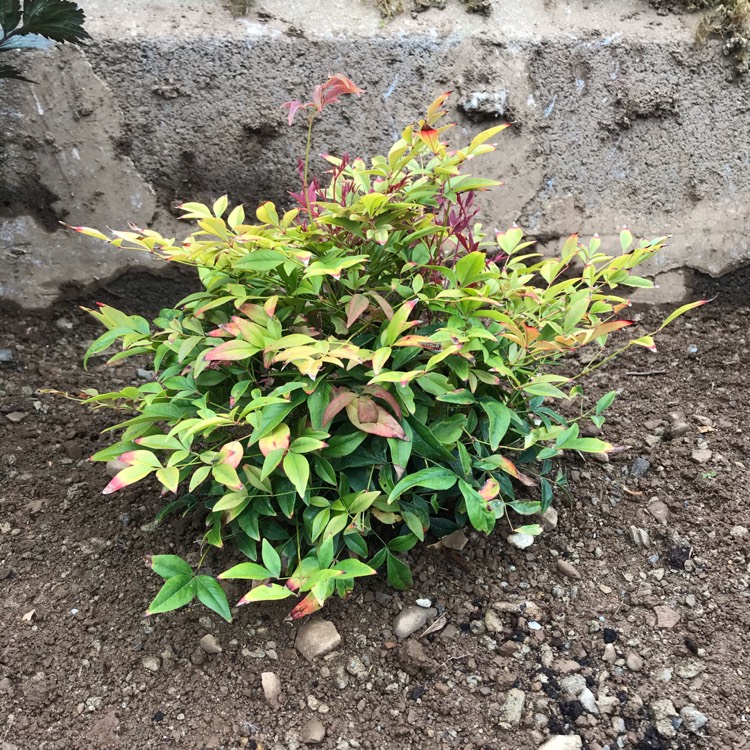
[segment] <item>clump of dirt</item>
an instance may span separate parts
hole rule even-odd
[[[709,305],[675,325],[659,340],[659,352],[635,351],[593,373],[588,386],[593,399],[612,388],[620,391],[603,431],[607,440],[629,448],[604,462],[572,455],[565,463],[571,500],[559,499],[547,532],[525,551],[506,543],[507,528],[487,538],[471,532],[463,549],[424,548],[410,553],[416,585],[408,592],[394,592],[381,577],[363,583],[347,601],[335,600],[314,618],[331,621],[342,640],[335,650],[308,663],[294,647],[302,623],[285,622],[286,606],[254,605],[237,609],[230,625],[199,606],[146,619],[142,613],[161,582],[142,563],[149,553],[193,554],[203,530],[198,517],[172,518],[155,529],[152,520],[164,501],[153,486],[138,486],[104,497],[105,471],[85,458],[112,440],[99,432],[115,421],[106,410],[91,412],[43,389],[120,388],[146,377],[129,359],[111,368],[95,357],[87,374],[81,370],[81,354],[100,330],[74,304],[62,301],[50,317],[0,313],[0,623],[0,744],[3,750],[93,748],[251,748],[301,750],[310,740],[327,749],[537,750],[552,735],[579,735],[584,750],[611,748],[741,748],[750,740],[747,631],[750,626],[750,511],[747,504],[750,396],[747,386],[750,310]],[[170,294],[129,278],[110,289],[114,303],[170,305]],[[403,642],[395,635],[395,616],[418,599],[430,600],[425,625]],[[270,705],[263,693],[263,672],[278,676],[282,703]],[[640,336],[664,316],[649,310],[632,328]],[[206,565],[220,571],[225,561],[210,557]],[[229,592],[232,602],[246,592],[237,584]]]
[[[723,52],[734,60],[737,75],[746,74],[750,68],[750,0],[648,0],[661,13],[675,13],[700,11],[703,15],[696,32],[696,41],[702,43],[712,36],[718,36],[724,41]]]

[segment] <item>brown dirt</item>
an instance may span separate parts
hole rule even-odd
[[[335,623],[343,642],[335,653],[308,665],[293,649],[299,623],[284,622],[286,607],[241,608],[231,625],[198,607],[145,620],[142,613],[160,582],[142,563],[147,553],[194,553],[201,525],[189,519],[168,521],[156,530],[145,529],[161,502],[152,486],[103,497],[104,470],[83,459],[108,442],[98,432],[112,422],[107,412],[86,413],[74,402],[38,392],[43,388],[119,387],[138,378],[133,364],[81,372],[81,354],[97,330],[71,303],[62,303],[51,318],[2,313],[0,347],[12,350],[13,361],[0,366],[0,743],[3,750],[90,748],[299,748],[302,726],[315,715],[327,729],[324,748],[459,748],[463,750],[536,750],[549,734],[581,734],[584,748],[742,748],[750,738],[747,632],[750,623],[747,536],[733,526],[749,526],[746,416],[750,411],[747,383],[749,310],[708,306],[661,337],[659,353],[633,352],[591,378],[590,391],[621,390],[604,431],[608,438],[631,447],[605,464],[573,458],[566,463],[572,500],[559,500],[560,524],[524,553],[507,545],[502,531],[485,540],[472,533],[467,548],[453,556],[429,548],[413,554],[416,588],[403,594],[389,590],[383,578],[367,582],[347,602],[335,601],[319,615]],[[394,647],[393,617],[420,596],[431,599],[454,629],[420,640],[424,649]],[[678,711],[689,703],[708,716],[708,725],[696,735],[680,726],[671,740],[655,731],[651,705],[659,698],[670,698]],[[616,697],[608,715],[591,715],[560,686],[564,661],[572,659],[594,695]],[[129,279],[114,286],[114,302],[132,308],[157,307],[178,292]],[[540,607],[538,631],[524,617],[500,612],[500,633],[482,633],[484,617],[494,603],[528,601]],[[502,728],[503,705],[512,687],[526,693],[519,727]],[[273,711],[264,700],[260,674],[277,672],[283,691],[283,709]],[[633,652],[643,658],[640,672],[603,661],[605,642],[614,639],[618,660]],[[668,412],[684,410],[690,432],[670,441]],[[673,628],[655,628],[655,606],[670,606],[681,618]],[[669,506],[669,522],[663,527],[646,509],[653,496]],[[653,547],[638,550],[627,533],[631,524],[648,530]],[[224,652],[208,657],[197,645],[207,631],[215,635]],[[563,577],[555,564],[566,559],[581,573],[580,581]],[[690,456],[703,439],[713,455],[700,466]],[[644,477],[632,476],[633,461],[641,456],[651,463]],[[157,673],[143,668],[147,656],[161,660]],[[697,664],[698,676],[680,677],[686,664]],[[663,667],[674,670],[670,681],[658,680]],[[59,328],[61,316],[74,324],[72,332]],[[667,371],[639,378],[627,371]],[[342,667],[350,685],[340,690]]]

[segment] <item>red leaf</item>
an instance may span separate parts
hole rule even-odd
[[[317,611],[321,608],[321,604],[317,600],[312,594],[309,594],[294,607],[290,614],[290,618],[294,620],[300,619]]]
[[[349,419],[353,425],[364,432],[388,438],[406,439],[406,436],[400,423],[394,417],[381,407],[376,405],[377,413],[377,422],[361,422],[358,417],[358,411],[356,403],[350,403],[346,408]]]
[[[371,399],[361,397],[357,399],[357,416],[359,423],[366,424],[376,423],[378,420],[378,407]]]
[[[341,410],[345,408],[357,397],[355,393],[350,391],[341,391],[332,398],[325,410],[322,419],[322,427],[326,427],[330,422]]]
[[[390,405],[398,419],[401,419],[402,415],[402,411],[400,405],[393,394],[378,386],[368,386],[363,390],[371,395],[384,401]]]
[[[288,124],[291,126],[293,124],[296,114],[299,109],[303,109],[306,107],[300,101],[296,100],[292,101],[289,101],[282,104],[282,108],[289,108],[288,120]]]
[[[354,294],[347,305],[347,320],[346,325],[349,329],[357,320],[369,307],[369,300],[363,294]]]

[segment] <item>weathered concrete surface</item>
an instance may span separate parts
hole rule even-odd
[[[232,19],[217,0],[122,0],[90,0],[84,4],[96,42],[85,54],[68,49],[39,54],[31,70],[41,86],[0,83],[0,254],[0,297],[32,308],[49,304],[63,283],[89,284],[118,274],[127,263],[147,262],[58,229],[56,221],[122,228],[128,220],[173,231],[173,201],[213,198],[223,193],[250,204],[269,198],[279,201],[297,185],[295,164],[304,144],[303,125],[287,128],[279,104],[303,96],[329,72],[345,71],[368,93],[330,109],[314,131],[315,152],[379,153],[440,91],[454,90],[456,138],[462,140],[499,120],[510,119],[515,126],[500,137],[498,152],[475,163],[475,172],[504,179],[507,184],[485,199],[484,225],[500,229],[516,221],[550,248],[573,230],[613,238],[624,223],[639,236],[674,234],[670,249],[651,268],[661,287],[651,298],[671,302],[687,294],[694,269],[715,277],[750,263],[750,115],[750,81],[728,81],[730,68],[715,45],[695,49],[690,18],[656,15],[644,0],[584,3],[580,0],[499,0],[490,19],[468,14],[455,1],[444,10],[402,15],[385,24],[369,3],[346,0],[265,0],[243,19]]]

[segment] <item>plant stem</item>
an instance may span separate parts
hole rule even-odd
[[[306,145],[304,165],[303,176],[303,187],[305,198],[305,203],[309,221],[312,220],[308,189],[308,174],[310,153],[311,149],[312,129],[315,115],[311,114],[308,118],[307,140]]]

